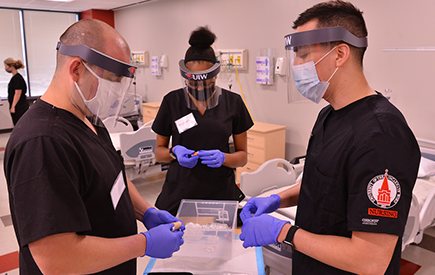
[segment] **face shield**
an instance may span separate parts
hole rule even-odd
[[[318,104],[329,86],[329,82],[338,68],[332,74],[327,81],[320,81],[317,74],[316,65],[324,59],[335,47],[332,46],[332,42],[337,42],[342,41],[356,47],[367,47],[367,38],[358,38],[342,27],[334,27],[330,28],[324,28],[290,34],[285,37],[285,47],[290,68],[287,73],[288,81],[287,80],[289,103],[302,100],[304,97]]]
[[[182,78],[185,94],[186,103],[188,108],[194,110],[201,110],[212,109],[218,105],[221,93],[221,89],[215,83],[217,74],[220,72],[220,62],[215,63],[212,67],[207,70],[201,71],[192,71],[188,69],[185,65],[184,60],[180,60],[179,63],[180,71]]]
[[[58,41],[57,50],[62,54],[70,56],[77,56],[83,59],[85,68],[97,79],[97,84],[86,87],[80,87],[75,83],[77,90],[86,106],[92,114],[91,122],[95,124],[98,122],[98,118],[103,119],[113,116],[118,117],[121,111],[123,100],[133,80],[136,67],[124,62],[115,59],[102,53],[83,45],[67,46]],[[86,99],[83,93],[84,89],[91,90],[91,93]],[[115,119],[115,124],[118,119]]]

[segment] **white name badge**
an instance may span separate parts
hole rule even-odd
[[[110,193],[114,209],[116,210],[116,208],[123,193],[126,188],[123,176],[122,171],[121,171],[115,181]]]
[[[197,123],[193,113],[191,113],[175,121],[176,126],[179,133],[180,134],[189,129],[192,128],[197,125]]]

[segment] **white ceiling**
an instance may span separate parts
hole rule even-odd
[[[152,1],[152,0],[88,0],[74,0],[70,2],[61,2],[45,0],[0,0],[0,7],[16,8],[25,9],[47,10],[52,11],[60,11],[79,12],[91,9],[112,10],[118,9],[123,7],[142,3]]]

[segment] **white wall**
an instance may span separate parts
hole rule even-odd
[[[310,0],[158,0],[115,11],[115,27],[127,40],[133,51],[147,50],[151,53],[167,54],[170,67],[163,70],[163,76],[159,77],[152,76],[150,67],[141,67],[138,72],[137,91],[148,102],[160,101],[166,93],[181,86],[181,80],[178,67],[178,61],[183,58],[188,46],[190,32],[199,26],[208,25],[217,36],[215,44],[217,49],[249,49],[249,70],[239,72],[241,84],[247,105],[256,121],[278,124],[287,126],[286,137],[286,159],[290,160],[294,157],[304,155],[311,129],[319,111],[327,103],[315,104],[310,102],[287,104],[287,85],[285,77],[275,77],[275,84],[271,86],[256,85],[255,70],[255,57],[260,54],[260,49],[269,48],[275,49],[276,56],[285,56],[283,36],[293,32],[291,27],[298,14],[319,1]],[[391,101],[401,110],[417,137],[435,140],[435,128],[431,127],[435,114],[434,72],[435,52],[383,52],[384,47],[400,47],[435,46],[435,17],[433,13],[435,2],[428,0],[413,2],[402,0],[356,0],[351,1],[364,12],[369,34],[369,46],[365,56],[364,69],[369,82],[374,89],[381,92],[388,88],[393,90]],[[233,77],[233,91],[240,93],[235,73]],[[227,82],[220,78],[219,86],[227,87]]]

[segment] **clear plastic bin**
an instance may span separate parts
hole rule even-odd
[[[176,217],[183,221],[186,227],[184,234],[184,242],[179,251],[173,254],[178,256],[199,257],[206,257],[219,258],[224,260],[232,258],[232,243],[234,239],[235,231],[237,224],[237,215],[238,201],[196,200],[183,199],[180,204]]]

